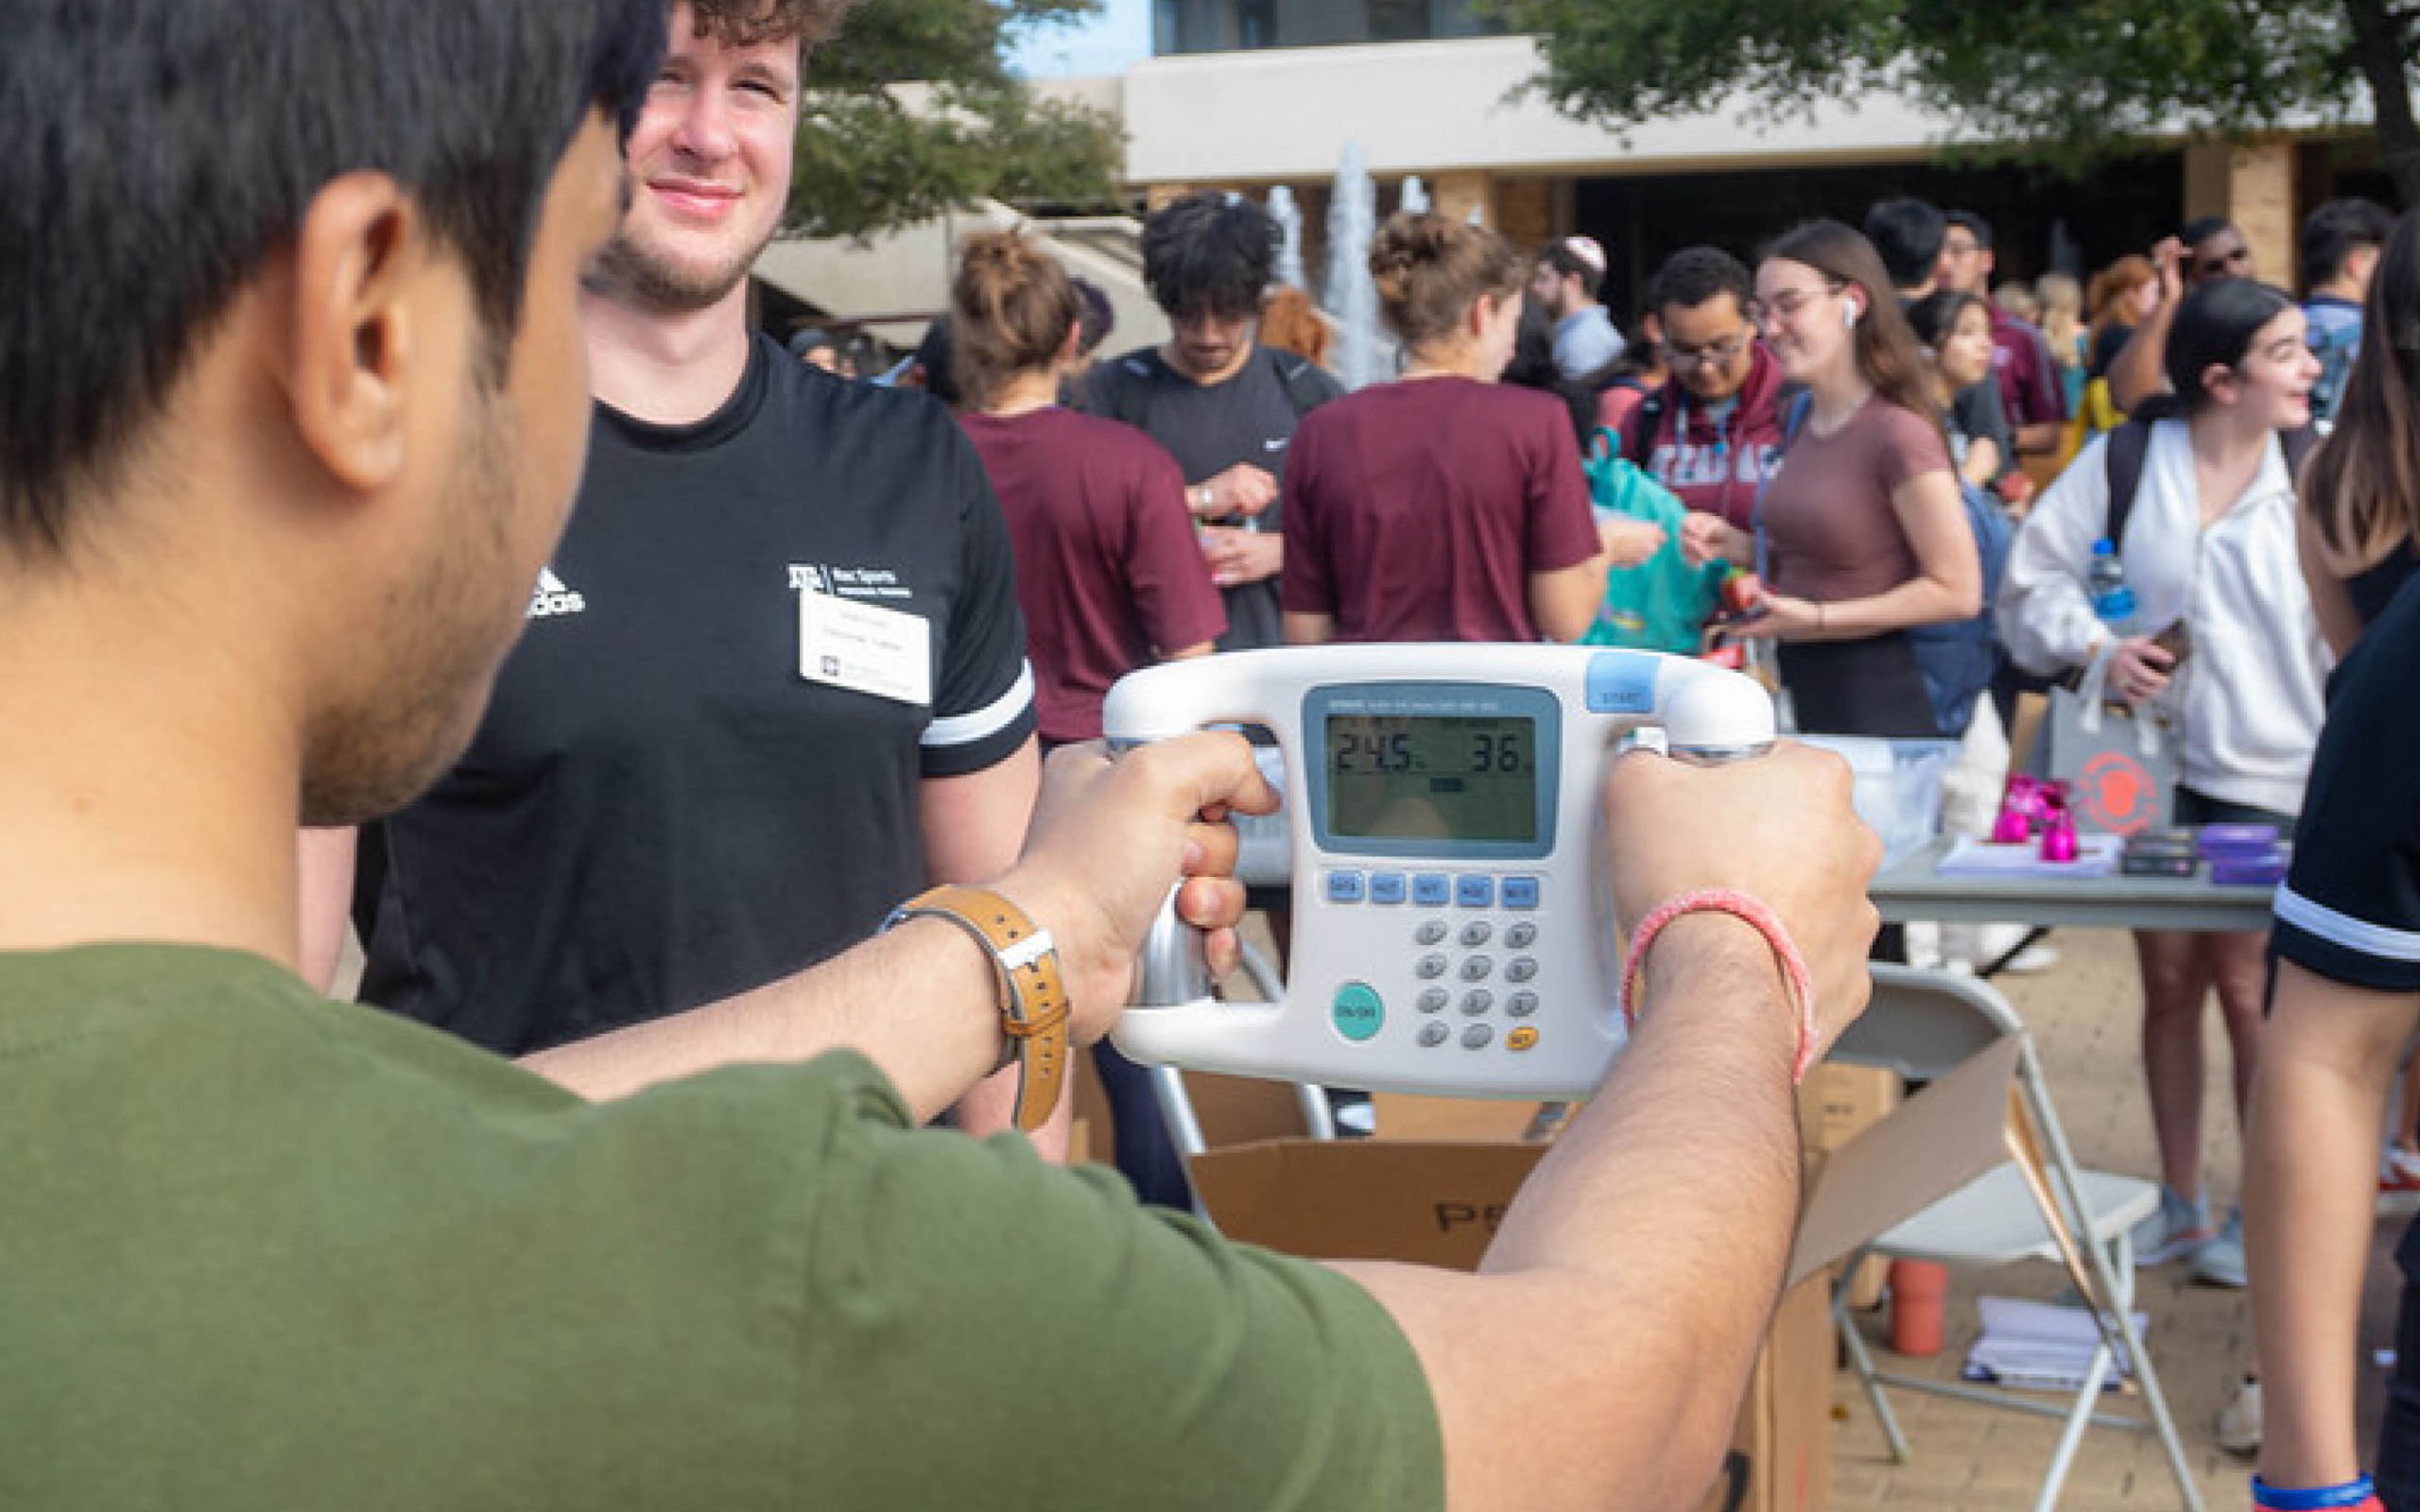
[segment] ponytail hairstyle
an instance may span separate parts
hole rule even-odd
[[[2367,559],[2401,540],[2420,543],[2420,215],[2406,215],[2395,223],[2384,244],[2366,294],[2360,344],[2345,383],[2332,430],[2310,458],[2299,493],[2330,551]]]
[[[2175,398],[2187,415],[2206,410],[2212,402],[2204,384],[2207,371],[2213,366],[2233,369],[2245,359],[2258,332],[2293,305],[2290,298],[2275,287],[2248,279],[2216,278],[2191,287],[2180,304],[2164,351],[2164,367]]]
[[[1368,259],[1385,323],[1409,352],[1455,340],[1471,305],[1484,295],[1500,299],[1520,295],[1526,283],[1522,261],[1509,242],[1492,231],[1434,213],[1412,215],[1399,213],[1388,218],[1374,238]]]
[[[967,236],[961,244],[959,268],[952,288],[953,372],[969,408],[988,408],[1017,374],[1049,368],[1064,349],[1068,335],[1083,316],[1083,300],[1058,263],[1015,230],[980,232]]]
[[[1860,375],[1880,396],[1926,420],[1945,437],[1943,416],[1930,392],[1928,368],[1878,253],[1861,233],[1836,220],[1820,218],[1803,223],[1786,233],[1766,250],[1764,259],[1794,262],[1811,268],[1838,286],[1854,285],[1863,293],[1863,314],[1854,332],[1854,357]]]

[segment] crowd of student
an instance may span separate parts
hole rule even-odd
[[[1990,225],[1906,198],[1876,205],[1860,230],[1821,219],[1780,234],[1750,266],[1720,248],[1688,248],[1655,271],[1630,344],[1597,301],[1607,262],[1595,241],[1574,236],[1526,260],[1494,232],[1431,214],[1384,223],[1369,253],[1383,318],[1402,353],[1395,378],[1340,398],[1253,333],[1272,232],[1249,200],[1203,194],[1165,208],[1146,237],[1148,273],[1177,335],[1067,397],[1141,427],[1183,462],[1114,466],[1135,443],[1067,413],[1054,473],[994,463],[994,482],[1011,524],[1045,706],[1067,700],[1066,739],[1098,731],[1100,696],[1123,669],[1205,649],[1207,584],[1272,586],[1285,641],[1586,640],[1688,652],[1754,642],[1802,732],[1960,740],[1979,752],[1985,819],[2009,755],[2001,729],[2019,692],[2081,685],[2163,731],[2178,760],[2169,822],[2296,825],[2320,736],[2329,670],[2410,573],[2419,496],[2411,338],[2420,233],[2364,200],[2324,204],[2302,231],[2303,301],[2256,280],[2241,232],[2208,220],[2095,275],[2088,298],[2065,275],[1996,289]],[[2271,952],[2269,936],[2138,931],[2144,1067],[2164,1199],[2135,1239],[2139,1264],[2189,1259],[2198,1280],[2247,1284],[2242,1211],[2215,1225],[2201,1179],[2204,1001],[2215,989],[2232,1053],[2237,1116],[2250,1121]],[[972,245],[952,314],[969,387],[997,394],[1013,373],[1036,414],[1059,397],[1049,356],[1074,341],[1050,259],[1011,233]],[[2374,985],[2342,953],[2383,949],[2400,987],[2419,952],[2308,904],[2279,952],[2336,980]],[[2304,1387],[2315,1338],[2351,1353],[2347,1297],[2333,1295],[2323,1336],[2304,1302],[2262,1327],[2263,1352]],[[2290,1425],[2272,1477],[2351,1479],[2332,1439],[2316,1460],[2308,1391],[2289,1406],[2269,1391],[2272,1415]],[[2246,1452],[2260,1442],[2264,1386],[2254,1374],[2229,1407],[2221,1436]],[[2110,624],[2090,582],[2097,544],[2115,549],[2135,607]],[[2336,875],[2338,836],[2308,829],[2295,877]],[[2381,1185],[2412,1186],[2410,1095],[2401,1136],[2386,1143]],[[1218,529],[1257,538],[1247,562],[1222,550]],[[996,403],[967,421],[991,455]],[[1269,619],[1220,644],[1273,644]],[[1232,416],[1255,413],[1260,455]]]

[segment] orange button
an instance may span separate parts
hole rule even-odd
[[[1523,1026],[1513,1030],[1507,1036],[1506,1044],[1509,1049],[1515,1052],[1525,1051],[1532,1047],[1538,1041],[1539,1031],[1533,1026]]]

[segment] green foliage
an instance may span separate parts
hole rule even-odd
[[[2339,119],[2361,98],[2351,12],[2386,10],[2397,24],[2400,57],[2385,63],[2408,71],[2414,58],[2410,18],[2375,0],[1487,0],[1508,26],[1538,35],[1546,67],[1530,86],[1564,112],[1618,129],[1663,115],[1715,111],[1737,97],[1754,119],[1805,118],[1815,105],[1876,87],[1899,89],[1946,116],[1958,140],[2076,172],[2137,145],[2152,127],[2180,123],[2192,129],[2226,133]]]
[[[865,237],[991,197],[1016,203],[1107,205],[1115,201],[1123,142],[1115,116],[1039,96],[1008,74],[1002,60],[1009,46],[1029,28],[1065,25],[1097,10],[1098,0],[882,0],[855,8],[837,39],[817,49],[808,61],[787,228],[804,235]]]

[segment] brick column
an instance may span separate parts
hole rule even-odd
[[[1501,213],[1497,200],[1497,186],[1494,175],[1482,170],[1453,170],[1436,174],[1431,194],[1432,206],[1439,214],[1460,220],[1466,218],[1475,208],[1478,211],[1478,223],[1491,229],[1500,229]]]

